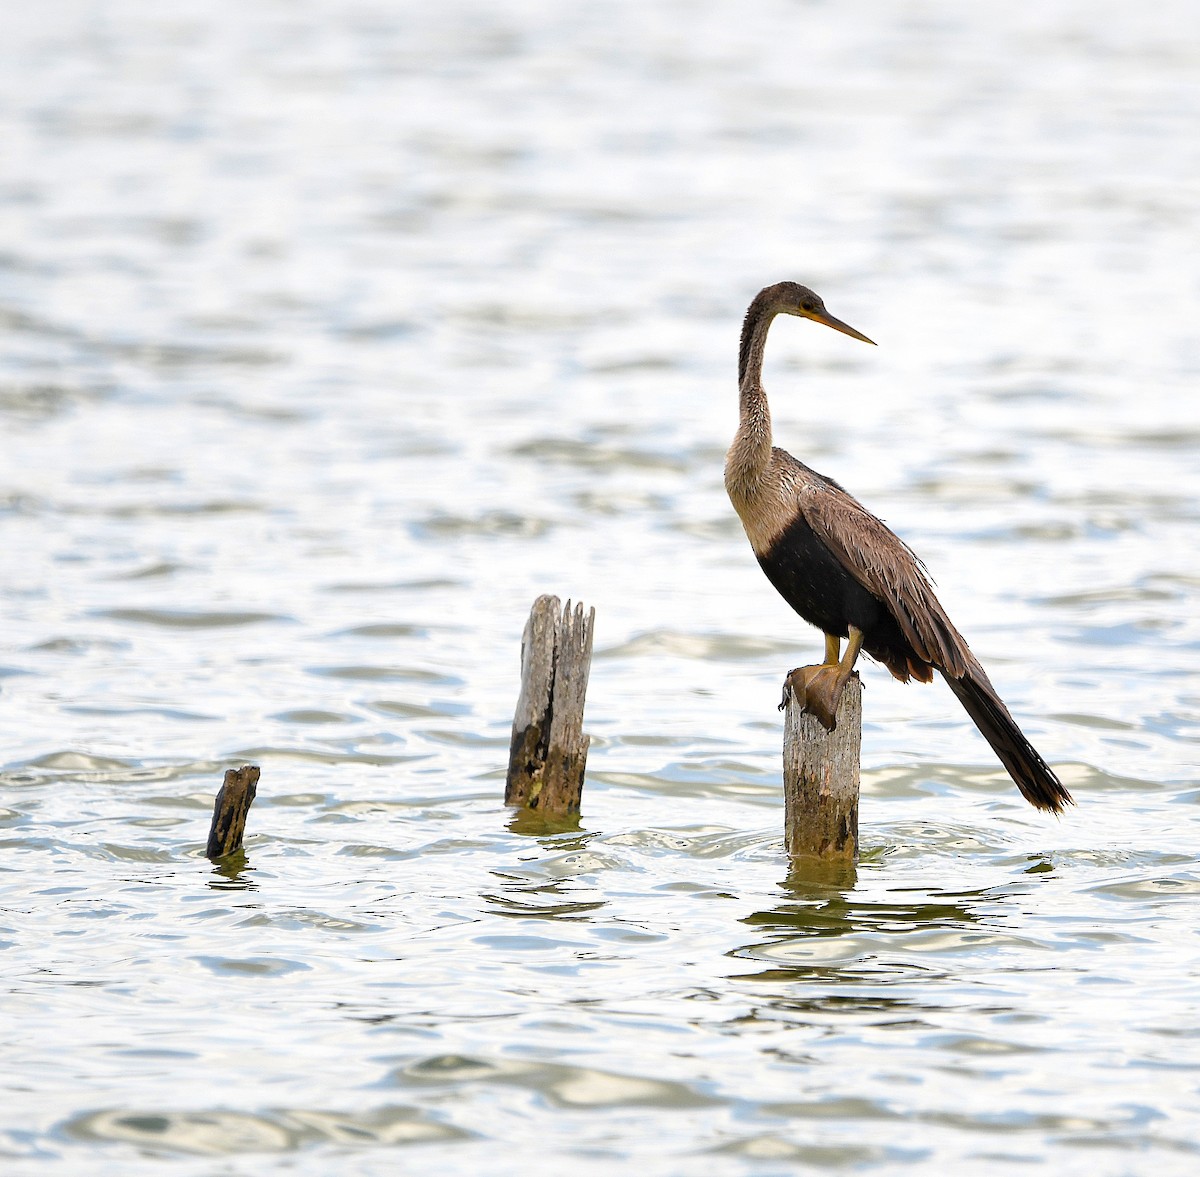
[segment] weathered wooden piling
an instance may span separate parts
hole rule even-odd
[[[255,799],[257,783],[260,777],[259,766],[245,765],[238,769],[230,769],[225,772],[223,784],[217,794],[206,852],[208,858],[217,859],[233,853],[241,848],[249,808]]]
[[[856,672],[846,684],[837,710],[835,731],[829,733],[814,716],[805,713],[789,688],[785,694],[785,726],[783,755],[785,806],[785,844],[790,857],[813,856],[854,860],[857,856],[862,704],[862,684]]]
[[[580,807],[589,739],[582,731],[583,717],[593,640],[594,608],[584,613],[583,604],[561,606],[558,597],[543,594],[534,603],[522,637],[522,671],[521,688],[514,719],[504,803],[555,814],[577,813]]]

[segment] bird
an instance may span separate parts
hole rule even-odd
[[[838,703],[861,651],[885,666],[899,681],[931,682],[938,671],[1026,798],[1035,808],[1057,814],[1074,801],[1058,777],[1021,731],[978,661],[936,597],[927,569],[908,545],[840,485],[773,444],[770,410],[762,379],[765,345],[772,322],[780,313],[807,319],[871,345],[874,341],[828,312],[821,297],[797,282],[785,281],[764,288],[750,303],[741,332],[739,356],[739,423],[724,466],[725,487],[755,554],[769,581],[793,610],[825,634],[824,662],[791,670],[784,685],[784,706],[790,694],[830,732],[835,728]]]

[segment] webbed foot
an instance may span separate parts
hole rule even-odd
[[[785,680],[780,710],[785,710],[790,696],[796,699],[803,713],[812,714],[826,730],[831,732],[836,729],[836,714],[842,691],[848,678],[842,676],[841,666],[826,664],[799,667],[791,671]]]

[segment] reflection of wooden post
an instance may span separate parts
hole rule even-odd
[[[814,716],[803,713],[789,690],[787,694],[784,743],[785,843],[790,856],[813,855],[856,859],[858,844],[858,811],[860,779],[861,718],[861,682],[856,672],[848,681],[838,707],[835,731],[827,732]]]
[[[535,601],[522,638],[522,684],[514,718],[504,803],[556,814],[574,813],[579,811],[589,739],[582,730],[587,683],[591,663],[594,608],[585,615],[581,603],[572,608],[570,600],[560,613],[560,600],[545,594]]]
[[[256,795],[256,786],[261,774],[258,766],[246,765],[239,769],[226,770],[223,783],[217,795],[206,852],[207,858],[216,859],[235,852],[241,848],[248,811]]]

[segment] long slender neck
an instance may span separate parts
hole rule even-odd
[[[750,491],[764,473],[770,460],[772,437],[770,412],[761,377],[766,338],[772,321],[778,311],[765,290],[750,305],[743,325],[739,355],[739,425],[726,460],[726,482],[732,496],[736,489],[744,493]]]

